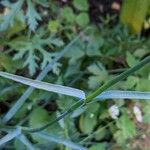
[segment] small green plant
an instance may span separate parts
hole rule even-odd
[[[121,149],[131,149],[137,142],[136,140],[148,135],[149,137],[149,131],[137,131],[138,125],[142,126],[150,123],[149,114],[150,85],[149,74],[150,70],[149,55],[150,53],[149,48],[150,46],[149,39],[135,35],[131,35],[128,29],[118,24],[114,27],[110,26],[111,21],[117,18],[108,15],[104,18],[100,17],[102,22],[96,26],[90,23],[89,15],[92,18],[91,9],[91,3],[87,0],[58,1],[42,0],[18,0],[14,1],[4,0],[0,2],[0,76],[0,149],[32,150],[35,149],[54,149],[65,150],[76,149],[83,150],[87,149],[94,150]]]
[[[66,87],[64,86],[51,84],[29,79],[15,75],[3,72],[0,72],[0,76],[19,82],[33,87],[49,91],[58,93],[77,97],[82,99],[84,99],[77,102],[73,105],[61,115],[57,118],[43,125],[36,128],[31,128],[19,126],[20,127],[8,127],[4,125],[1,124],[1,129],[3,130],[9,128],[11,128],[15,130],[12,132],[8,132],[8,134],[1,139],[0,144],[1,145],[19,136],[20,136],[24,137],[23,141],[27,147],[33,147],[27,140],[24,134],[29,133],[35,133],[36,137],[42,138],[46,140],[50,140],[51,142],[51,138],[53,138],[58,141],[57,142],[64,143],[64,139],[56,139],[47,134],[40,132],[44,130],[55,123],[62,119],[68,114],[74,111],[80,107],[84,107],[85,106],[89,103],[93,101],[96,97],[102,99],[104,99],[111,98],[110,94],[113,94],[113,91],[108,94],[107,93],[107,92],[101,96],[101,93],[108,89],[110,87],[128,76],[141,68],[147,64],[150,63],[150,56],[149,56],[143,60],[135,66],[122,73],[115,78],[107,82],[95,91],[90,94],[89,96],[85,97],[85,93],[82,91],[77,89]],[[125,92],[125,98],[132,98],[132,95],[134,98],[143,99],[144,96],[144,98],[149,99],[150,97],[150,93],[129,93],[131,94]],[[128,116],[127,118],[122,116],[123,121],[122,119],[121,121],[125,123],[128,122]],[[72,147],[70,148],[75,148],[74,144],[68,144],[67,146]],[[78,145],[77,147],[81,149],[85,149],[87,148],[83,148]],[[128,138],[128,135],[126,135],[125,138]],[[127,94],[130,97],[126,97]],[[116,91],[116,96],[118,96]],[[129,136],[130,134],[132,132],[129,132]],[[127,132],[124,133],[127,134]]]

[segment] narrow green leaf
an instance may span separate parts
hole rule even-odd
[[[112,99],[145,99],[150,100],[150,92],[146,92],[134,91],[127,91],[113,90],[109,90],[111,91],[106,91],[97,96],[95,99],[99,100]]]
[[[38,76],[36,79],[39,80],[43,80],[43,79],[47,74],[48,72],[52,70],[53,66],[58,60],[64,56],[64,54],[70,50],[71,50],[71,46],[78,40],[83,33],[89,29],[90,28],[87,28],[82,32],[73,40],[55,57],[52,61],[52,62],[49,63]],[[7,112],[2,121],[5,123],[9,121],[16,113],[21,107],[25,102],[27,99],[32,93],[34,89],[33,87],[29,87],[24,93],[17,101],[13,107]]]
[[[150,56],[147,57],[141,61],[136,65],[134,67],[130,68],[119,75],[113,79],[107,82],[100,87],[86,98],[85,102],[87,103],[90,102],[96,97],[107,89],[114,85],[121,80],[125,79],[127,77],[140,69],[145,66],[145,65],[150,63]]]
[[[21,134],[21,130],[22,129],[18,128],[17,129],[13,131],[8,133],[7,135],[0,139],[0,146],[8,142]]]
[[[112,86],[121,80],[125,78],[130,75],[136,71],[140,69],[144,66],[150,62],[150,56],[148,56],[136,65],[134,67],[130,68],[126,71],[122,73],[115,78],[109,81],[99,88],[94,92],[92,93],[86,98],[84,102],[82,101],[78,101],[74,104],[68,109],[59,117],[58,117],[51,122],[48,123],[41,127],[33,129],[24,128],[23,130],[27,132],[36,132],[46,129],[46,128],[60,120],[70,113],[77,109],[78,108],[82,106],[82,107],[86,105],[86,104],[91,102],[94,99],[100,94],[110,87]]]
[[[85,93],[82,91],[78,89],[73,88],[60,85],[53,84],[40,81],[36,80],[34,80],[27,78],[21,76],[15,75],[8,73],[0,71],[0,76],[4,77],[8,79],[12,79],[11,80],[19,82],[23,84],[31,86],[35,88],[44,90],[57,93],[71,96],[78,97],[78,98],[85,99]]]

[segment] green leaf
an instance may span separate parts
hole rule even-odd
[[[5,78],[10,79],[14,81],[19,82],[23,84],[31,86],[38,89],[42,89],[44,90],[53,92],[66,95],[77,97],[83,99],[85,99],[85,93],[81,90],[65,86],[55,84],[51,84],[49,83],[36,80],[34,80],[20,76],[15,75],[8,73],[0,71],[0,76],[4,77]]]
[[[138,77],[133,76],[129,76],[127,79],[126,83],[124,84],[126,84],[126,88],[129,89],[135,88],[133,87],[138,83],[139,79]]]
[[[51,20],[48,24],[48,28],[51,32],[56,33],[59,27],[59,23],[58,20]]]
[[[101,71],[105,70],[106,71],[102,64],[99,62],[96,64],[97,63],[92,64],[89,66],[87,67],[89,68],[87,68],[89,72],[95,75],[100,75],[101,73]]]
[[[100,144],[96,144],[90,147],[89,150],[106,150],[106,143],[98,143]]]
[[[34,109],[30,116],[29,121],[29,126],[33,128],[39,127],[47,123],[50,118],[50,117],[47,111],[42,108],[38,107],[35,109]],[[39,143],[43,143],[45,141],[43,140],[42,139],[37,137],[33,135],[32,136],[34,139],[35,140],[39,142]],[[39,116],[40,113],[40,118]]]
[[[20,119],[26,117],[27,113],[29,109],[28,108],[30,104],[29,103],[25,103],[21,109],[19,110],[20,111],[16,113],[14,117],[16,119]]]
[[[56,53],[51,53],[46,50],[49,48],[52,50],[60,47],[64,44],[63,41],[58,38],[52,36],[48,36],[47,38],[44,37],[45,33],[44,29],[42,28],[43,29],[39,29],[37,33],[30,39],[29,40],[27,36],[21,36],[14,39],[9,42],[8,45],[16,51],[18,51],[17,52],[14,57],[14,60],[23,59],[24,61],[24,66],[22,67],[28,67],[30,75],[33,75],[36,71],[38,68],[43,69],[47,64],[47,63],[51,62]],[[60,66],[57,62],[54,66],[53,64],[53,74],[55,70],[58,70],[59,72],[59,66]],[[40,66],[39,63],[39,62],[41,62]]]
[[[28,98],[30,96],[34,89],[33,87],[29,87],[24,93],[17,101],[14,105],[14,106],[9,109],[9,110],[3,118],[3,122],[5,122],[5,123],[9,121],[23,105]],[[51,63],[49,63],[37,77],[36,79],[38,80],[42,80],[49,72],[50,71],[52,70],[53,66],[53,64],[57,63],[58,60],[64,56],[64,54],[70,50],[72,46],[79,38],[83,32],[81,32],[78,36],[67,45],[57,56],[53,59]]]
[[[86,113],[88,114],[95,113],[96,114],[99,109],[99,107],[100,107],[98,103],[94,103],[91,105],[87,106],[87,110],[88,109]]]
[[[70,58],[71,58],[69,61],[70,64],[77,64],[75,63],[79,60],[78,59],[82,58],[85,54],[83,44],[82,43],[78,43],[74,45],[68,53],[66,53],[65,57]]]
[[[50,118],[49,114],[48,113],[45,109],[38,107],[35,109],[34,109],[30,116],[29,123],[30,127],[34,127],[33,128],[42,126],[43,125],[48,122],[48,121]],[[40,113],[40,118],[39,116]]]
[[[135,89],[139,91],[148,91],[149,93],[150,89],[150,79],[146,79],[144,78],[142,79],[143,78],[139,79],[139,83],[138,81],[137,85]]]
[[[3,145],[8,142],[12,140],[21,134],[21,130],[22,129],[18,128],[13,131],[11,131],[6,135],[0,139],[0,146]]]
[[[35,108],[31,114],[29,119],[29,123],[30,127],[35,128],[40,127],[44,125],[55,118],[56,118],[56,115],[52,114],[53,115],[49,115],[49,113],[44,109],[40,107],[36,107],[38,108]],[[60,135],[61,132],[62,134],[61,129],[58,123],[56,123],[56,124],[44,130],[45,132],[54,134],[59,135]],[[33,138],[40,143],[45,143],[46,141],[40,137],[38,137],[33,134]],[[40,113],[40,118],[39,116]]]
[[[90,20],[89,21],[89,17],[87,13],[80,13],[76,18],[76,22],[79,26],[83,28],[84,27],[88,25]]]
[[[108,79],[108,74],[103,65],[99,62],[96,64],[92,64],[87,68],[90,73],[91,73],[95,75],[90,76],[88,82],[89,88],[93,89],[99,86],[100,84]]]
[[[15,61],[13,61],[11,57],[10,57],[4,53],[0,52],[0,70],[5,70],[9,72],[15,73],[18,68],[19,70],[22,66],[22,62],[17,60]]]
[[[100,56],[101,54],[100,49],[103,45],[104,44],[104,40],[101,36],[98,30],[93,30],[93,32],[88,35],[88,39],[89,38],[88,42],[86,46],[86,52],[88,56]]]
[[[28,0],[27,3],[28,7],[27,11],[26,16],[28,20],[28,24],[30,29],[33,31],[35,31],[36,28],[38,24],[37,20],[41,20],[41,18],[37,11],[36,10],[34,6],[32,1],[30,0]]]
[[[86,134],[90,134],[93,130],[97,122],[96,118],[97,120],[97,117],[92,113],[90,114],[85,114],[80,117],[80,123],[79,121],[80,126],[80,130],[84,133]]]
[[[123,134],[121,130],[118,130],[115,134],[114,132],[114,137],[116,140],[117,144],[122,145],[120,146],[124,146],[126,144],[126,140],[124,139]],[[120,138],[121,137],[123,138]]]
[[[130,120],[128,115],[124,113],[119,119],[118,121],[117,119],[117,125],[121,132],[123,140],[124,139],[125,140],[131,138],[133,138],[136,134],[136,128],[134,123]]]
[[[1,20],[2,22],[0,25],[0,31],[3,31],[14,25],[15,19],[17,16],[17,20],[18,19],[23,22],[24,22],[24,19],[23,14],[20,10],[23,4],[23,0],[20,0],[15,3],[10,3],[7,1],[3,1],[3,5],[8,8],[10,8],[10,9],[7,14],[2,14],[4,15],[0,18],[0,22]]]
[[[0,84],[0,101],[5,101],[9,99],[9,98],[18,95],[16,94],[21,94],[22,92],[22,87],[19,85],[14,84],[12,85],[13,84],[9,82],[8,84],[6,81],[7,80],[2,80],[4,81],[0,82],[1,86]],[[2,82],[6,83],[4,84],[4,86]]]
[[[107,129],[105,128],[104,130],[103,126],[99,126],[95,133],[95,134],[94,138],[98,141],[99,141],[107,137],[109,133]]]
[[[134,52],[134,56],[139,57],[137,58],[142,58],[143,57],[149,53],[149,50],[144,48],[140,48],[138,49]]]
[[[65,7],[64,9],[63,7],[62,14],[62,18],[66,20],[65,21],[69,23],[73,23],[75,19],[75,15],[72,8],[70,7]]]
[[[140,99],[138,100],[143,99],[141,100],[145,99],[150,100],[150,92],[146,92],[132,91],[126,91],[114,90],[111,90],[103,92],[101,94],[96,97],[96,99],[100,100],[113,99]]]
[[[126,56],[127,54],[126,58],[127,64],[130,66],[128,67],[132,67],[138,63],[138,62],[134,56],[129,52],[127,50],[127,52]]]
[[[13,25],[6,30],[5,33],[6,33],[8,38],[9,38],[15,35],[16,34],[17,34],[23,30],[24,30],[26,26],[25,23],[20,21],[21,20],[16,19],[13,21],[15,21]]]
[[[93,104],[88,106],[88,108],[87,108],[85,113],[81,116],[79,121],[80,129],[83,133],[88,134],[90,134],[93,130],[97,122],[97,112],[99,108],[99,105],[96,103]]]
[[[74,0],[73,3],[74,7],[79,10],[83,11],[87,11],[89,7],[89,5],[88,0]]]

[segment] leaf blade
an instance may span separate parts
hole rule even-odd
[[[102,93],[95,98],[98,100],[113,99],[143,99],[150,100],[150,92],[146,92],[134,91],[127,91],[113,90],[109,90],[111,91],[106,91]]]
[[[18,128],[17,129],[13,131],[8,133],[7,135],[0,139],[0,146],[8,142],[21,134],[21,130],[22,129]]]
[[[12,74],[5,72],[0,71],[0,76],[7,78],[7,79],[11,79],[11,80],[19,82],[23,84],[31,86],[35,88],[44,90],[57,93],[66,95],[76,97],[83,99],[85,99],[85,93],[81,90],[65,86],[53,84],[40,81],[36,80],[34,80],[20,76]]]

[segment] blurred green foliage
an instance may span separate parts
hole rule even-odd
[[[108,27],[109,21],[107,24],[101,23],[96,26],[90,23],[89,10],[89,4],[87,0],[76,0],[62,5],[61,2],[49,0],[27,0],[29,1],[20,0],[13,2],[7,0],[0,2],[5,7],[4,12],[0,14],[0,48],[2,47],[0,54],[0,70],[33,78],[44,69],[46,65],[54,59],[68,43],[79,34],[79,32],[88,27],[89,27],[71,47],[67,53],[62,57],[60,61],[54,64],[52,70],[45,79],[46,82],[61,84],[76,87],[83,89],[88,93],[128,68],[134,65],[147,55],[150,55],[150,42],[149,38],[130,35],[129,29],[118,24],[111,28]],[[145,123],[150,123],[149,117],[150,113],[149,109],[150,103],[142,101],[130,101],[122,100],[118,101],[114,99],[110,101],[98,102],[92,104],[82,110],[80,109],[51,127],[47,128],[46,132],[71,140],[77,143],[81,143],[91,150],[103,150],[111,148],[112,145],[116,145],[121,149],[127,149],[126,145],[129,139],[133,139],[139,134],[136,130],[137,121],[132,109],[134,105],[140,106],[143,116],[144,123],[140,123],[141,125]],[[25,104],[9,123],[15,126],[19,124],[32,127],[38,127],[60,115],[65,109],[70,107],[76,100],[73,98],[53,94],[35,89],[31,96],[26,99],[28,100]],[[112,89],[133,90],[150,91],[150,64],[144,68],[131,76],[115,85]],[[4,103],[9,109],[25,91],[25,86],[0,78],[0,101]],[[136,8],[137,16],[132,7],[128,17],[123,15],[127,6],[123,6],[121,20],[123,23],[131,25],[131,29],[135,32],[140,32],[145,16],[145,8],[143,13]],[[56,148],[62,150],[68,150],[70,149],[60,144],[49,143],[38,137],[33,136],[28,138],[32,143],[41,148],[49,149],[47,147]],[[115,104],[118,106],[121,113],[117,120],[112,119],[108,111],[109,107]],[[8,143],[5,148],[11,146],[12,149],[26,149],[17,138],[15,141]],[[134,28],[131,21],[136,21],[137,18],[141,18]],[[6,111],[0,112],[1,118],[5,115]],[[147,6],[143,2],[141,6],[144,5],[142,8]],[[134,14],[134,18],[131,14]]]

